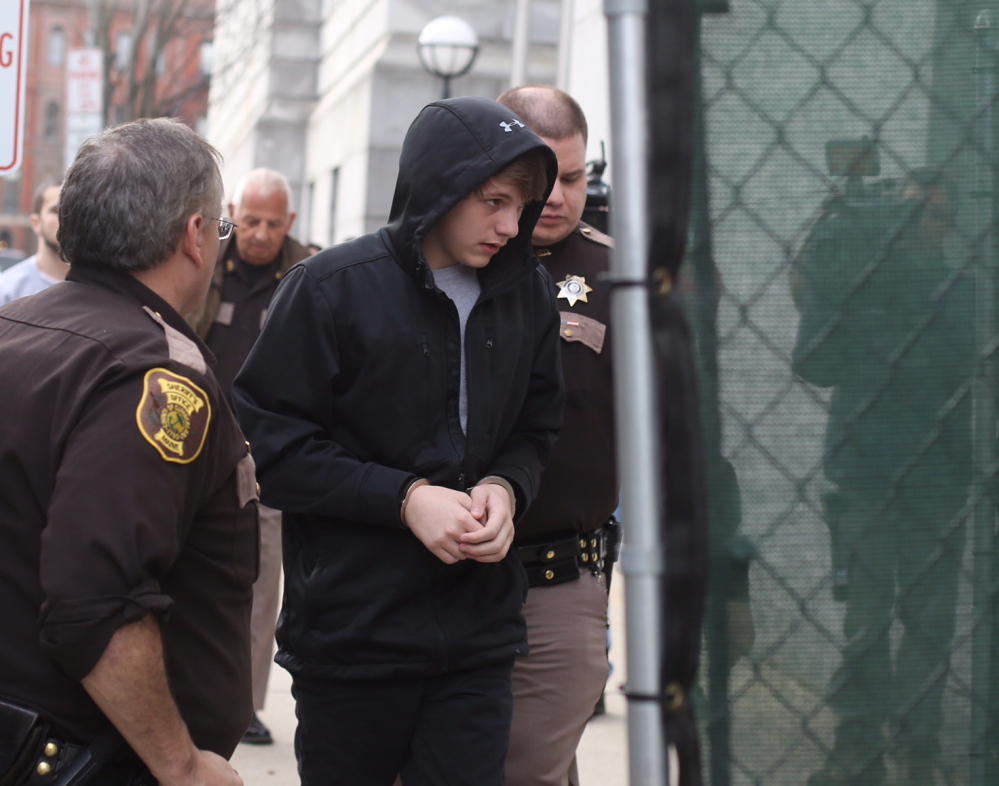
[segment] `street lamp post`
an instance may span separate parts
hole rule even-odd
[[[477,35],[471,25],[461,18],[453,16],[441,16],[430,21],[422,30],[418,39],[418,52],[421,64],[426,71],[443,79],[443,99],[450,98],[450,80],[465,75],[471,68],[479,51],[479,43]]]

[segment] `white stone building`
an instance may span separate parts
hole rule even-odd
[[[397,172],[398,155],[407,127],[422,107],[441,96],[442,81],[423,70],[417,54],[417,37],[425,24],[439,15],[452,14],[468,20],[480,38],[480,53],[470,73],[452,82],[452,95],[496,96],[510,85],[512,43],[517,0],[226,0],[219,7],[216,34],[216,60],[209,111],[208,137],[225,156],[224,174],[227,190],[252,167],[267,166],[283,172],[292,183],[299,217],[292,233],[302,240],[327,245],[374,230],[386,220]],[[599,157],[601,140],[606,140],[606,48],[601,0],[530,0],[530,42],[526,67],[527,80],[554,84],[558,80],[579,99],[592,121],[590,158]],[[558,78],[559,42],[561,29],[568,29],[565,74]],[[569,9],[573,25],[561,25],[563,8]]]

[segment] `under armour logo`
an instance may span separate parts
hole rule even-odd
[[[508,133],[513,132],[515,125],[521,128],[525,127],[524,123],[516,119],[512,119],[509,123],[505,122],[501,122],[499,125]]]

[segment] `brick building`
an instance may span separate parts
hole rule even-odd
[[[202,132],[206,117],[214,19],[213,0],[154,0],[145,6],[153,11],[145,18],[135,12],[138,4],[127,0],[94,25],[96,42],[105,52],[105,123],[112,126],[140,116],[175,116]],[[36,185],[49,177],[60,177],[70,162],[64,159],[67,51],[86,45],[92,11],[107,12],[107,3],[79,0],[32,0],[29,19],[24,152],[20,171],[0,180],[0,244],[9,235],[9,246],[29,254],[35,251],[35,238],[30,228],[31,198]],[[154,50],[149,47],[155,30],[165,43]]]

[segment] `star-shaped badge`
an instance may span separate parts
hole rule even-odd
[[[587,285],[585,281],[585,277],[579,276],[568,276],[565,280],[558,283],[560,290],[556,298],[563,298],[568,300],[570,306],[574,306],[577,301],[588,302],[587,297],[587,293],[592,292],[592,288]]]

